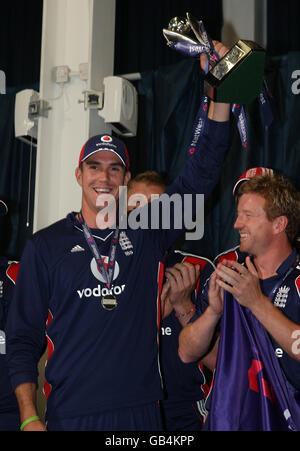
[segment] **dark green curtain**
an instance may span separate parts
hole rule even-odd
[[[145,165],[148,169],[157,170],[163,175],[168,183],[174,179],[180,170],[185,157],[183,150],[188,147],[195,115],[198,109],[202,91],[202,83],[198,61],[186,59],[173,65],[163,67],[155,71],[144,73],[142,79],[138,85],[139,94],[147,99],[147,107],[148,113],[145,123],[147,134],[143,150]]]
[[[235,214],[235,208],[232,190],[234,183],[244,171],[250,167],[259,166],[271,167],[285,174],[300,188],[299,172],[300,162],[300,142],[299,129],[300,95],[295,95],[292,91],[292,73],[300,67],[300,52],[292,52],[285,56],[271,58],[268,62],[266,71],[269,87],[273,97],[271,101],[274,115],[274,119],[269,129],[265,129],[257,99],[246,107],[246,111],[249,135],[248,149],[242,148],[235,120],[231,117],[231,135],[229,148],[225,159],[220,181],[206,204],[205,233],[203,240],[185,242],[184,249],[212,258],[220,252],[238,244],[237,234],[233,229]],[[185,60],[174,65],[144,75],[139,84],[139,92],[146,97],[147,110],[144,119],[144,125],[147,130],[144,149],[148,167],[163,173],[167,172],[170,179],[174,179],[185,161],[187,145],[190,138],[193,121],[200,103],[201,83],[198,63],[192,60]]]
[[[238,177],[248,168],[258,166],[270,167],[290,178],[299,190],[300,188],[299,170],[300,166],[300,139],[299,130],[300,96],[292,93],[292,74],[300,65],[300,52],[292,52],[281,57],[275,57],[270,60],[266,69],[270,88],[273,97],[272,101],[274,120],[268,130],[264,129],[259,107],[257,101],[247,107],[247,112],[249,132],[249,146],[246,151],[241,148],[238,135],[235,128],[234,137],[226,158],[220,182],[209,204],[210,211],[206,219],[206,227],[205,240],[199,244],[200,249],[209,252],[208,242],[213,249],[215,254],[237,244],[238,240],[237,233],[232,230],[235,217],[235,207],[232,195],[232,188]]]
[[[36,149],[14,138],[14,114],[15,98],[16,90],[9,88],[7,94],[0,96],[0,135],[1,143],[0,190],[0,198],[4,200],[7,204],[10,212],[7,216],[0,218],[1,235],[0,238],[0,249],[1,255],[5,255],[13,259],[19,259],[26,241],[32,232],[33,208],[35,176]]]
[[[9,214],[5,217],[0,219],[0,254],[13,259],[19,259],[27,239],[32,233],[32,227],[36,150],[31,147],[14,138],[14,109],[16,93],[24,89],[39,89],[42,17],[43,0],[11,0],[1,2],[0,19],[0,69],[5,71],[7,84],[6,95],[0,95],[0,198],[7,202],[9,209]],[[29,219],[29,226],[26,225]]]

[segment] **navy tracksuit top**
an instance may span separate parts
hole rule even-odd
[[[47,418],[80,416],[128,406],[135,406],[163,399],[162,386],[158,355],[158,343],[160,310],[158,293],[162,282],[163,272],[161,262],[166,251],[182,231],[172,227],[168,230],[121,230],[116,253],[116,262],[112,290],[118,300],[118,307],[112,311],[105,311],[101,305],[101,300],[106,288],[75,214],[71,213],[64,219],[36,233],[28,241],[22,257],[17,283],[8,319],[8,364],[13,388],[24,382],[37,382],[37,366],[47,338],[49,355],[45,371],[45,391],[47,398]],[[166,193],[197,194],[209,195],[218,180],[227,145],[229,127],[228,122],[220,123],[208,121],[206,131],[202,136],[200,151],[188,158],[182,172],[168,189]],[[93,234],[102,256],[108,257],[113,230],[92,229]]]

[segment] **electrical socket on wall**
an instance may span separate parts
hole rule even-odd
[[[54,82],[59,84],[64,83],[68,83],[70,79],[70,70],[68,66],[64,65],[60,66],[53,67],[52,76]]]

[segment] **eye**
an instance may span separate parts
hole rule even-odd
[[[236,220],[239,219],[250,219],[253,215],[251,213],[247,212],[237,212],[236,215]]]
[[[110,171],[114,173],[118,173],[121,172],[121,167],[119,166],[111,166],[110,169]]]

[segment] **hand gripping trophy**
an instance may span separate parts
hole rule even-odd
[[[254,42],[246,40],[239,40],[228,52],[221,60],[216,52],[212,41],[206,31],[203,22],[197,20],[188,13],[185,18],[176,17],[170,21],[168,29],[163,29],[163,33],[167,41],[168,46],[181,53],[186,56],[197,57],[201,54],[207,54],[207,62],[203,87],[205,96],[216,102],[232,103],[232,111],[236,118],[243,146],[247,148],[247,132],[246,121],[243,104],[250,104],[257,96],[261,105],[264,105],[264,111],[265,125],[268,126],[272,121],[272,114],[270,109],[264,84],[264,75],[265,53],[264,49]]]

